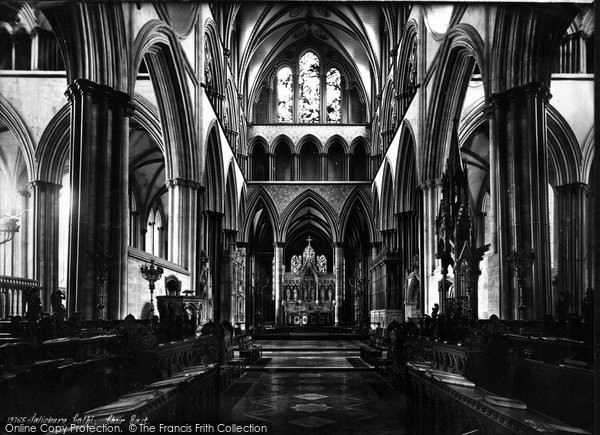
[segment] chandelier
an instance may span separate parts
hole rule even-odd
[[[155,282],[160,279],[164,271],[162,267],[155,265],[154,259],[152,259],[149,265],[147,264],[140,265],[140,271],[143,278],[149,282],[150,298],[151,296],[150,303],[149,315],[150,319],[153,319],[154,311],[153,299],[153,295],[155,287]]]
[[[0,217],[0,245],[10,242],[14,238],[15,234],[19,231],[20,226],[18,225],[19,219],[18,215],[4,215]]]

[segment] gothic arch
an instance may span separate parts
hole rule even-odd
[[[448,154],[451,141],[453,119],[459,117],[466,92],[475,64],[479,66],[482,76],[486,101],[489,95],[489,87],[484,52],[484,46],[482,38],[472,26],[465,24],[459,24],[450,30],[441,49],[441,55],[438,59],[438,70],[433,87],[433,95],[438,96],[432,103],[432,107],[428,117],[430,127],[423,151],[422,166],[421,170],[424,181],[437,178],[443,173],[443,166]]]
[[[462,146],[467,139],[482,125],[488,121],[485,111],[486,107],[485,99],[482,98],[469,108],[469,109],[460,120],[459,131],[459,144]]]
[[[135,40],[133,50],[134,54],[130,68],[130,94],[134,93],[135,81],[142,59],[145,59],[157,99],[165,147],[165,153],[168,171],[166,175],[167,179],[178,178],[193,180],[200,179],[201,169],[199,165],[202,160],[197,152],[194,116],[191,110],[193,106],[188,85],[189,80],[195,81],[192,75],[187,72],[189,68],[174,31],[162,21],[156,20],[151,20],[140,30]]]
[[[133,113],[132,121],[138,123],[150,136],[159,147],[166,158],[165,146],[164,143],[161,128],[160,117],[157,109],[151,102],[141,95],[135,92],[133,99],[133,102],[135,109]]]
[[[23,120],[6,98],[0,95],[0,121],[2,121],[14,135],[24,157],[25,167],[26,165],[28,179],[32,181],[34,172],[35,152],[34,142],[32,137]]]
[[[266,191],[263,186],[260,186],[252,191],[247,199],[246,214],[245,213],[246,218],[244,221],[242,239],[245,243],[250,241],[250,234],[252,227],[253,220],[256,214],[260,209],[264,210],[270,222],[273,232],[273,241],[280,241],[278,229],[279,215],[272,199]]]
[[[333,244],[339,240],[336,213],[330,203],[326,201],[323,197],[311,189],[307,189],[291,201],[281,215],[280,226],[280,231],[281,241],[285,243],[289,227],[297,211],[305,205],[311,204],[320,212],[322,213],[326,220],[330,230]]]
[[[417,211],[417,194],[416,189],[418,182],[417,166],[415,148],[415,140],[414,135],[410,126],[407,122],[403,122],[401,129],[400,143],[396,164],[395,190],[395,212],[398,213],[408,211]]]
[[[380,226],[381,230],[391,230],[395,228],[394,215],[394,184],[391,166],[388,159],[386,157],[384,164],[381,192],[381,203],[383,206],[381,209],[381,219]]]
[[[414,71],[415,75],[414,79],[415,83],[411,85],[411,75],[413,72],[411,69],[411,59],[413,45],[417,39],[417,32],[418,26],[414,18],[406,23],[399,46],[400,50],[397,56],[397,76],[393,78],[398,85],[397,92],[402,96],[406,93],[412,90],[408,88],[412,85],[416,86],[417,77],[416,76],[416,71]],[[412,59],[413,64],[417,64],[417,59]]]
[[[367,216],[367,226],[369,233],[369,240],[374,241],[376,231],[374,225],[374,221],[372,217],[371,209],[368,196],[364,189],[362,189],[357,185],[348,196],[342,207],[340,214],[340,240],[346,240],[346,234],[349,222],[351,218],[351,214],[357,205],[360,205]]]
[[[238,231],[238,192],[235,171],[235,166],[232,160],[228,168],[226,185],[225,186],[224,207],[223,207],[225,216],[224,219],[224,229]]]
[[[590,183],[590,175],[594,159],[595,137],[595,131],[593,126],[583,146],[583,158],[582,177],[582,181],[586,183]]]
[[[498,6],[493,37],[494,47],[490,71],[493,76],[490,81],[494,88],[489,90],[494,93],[499,93],[534,82],[539,82],[549,87],[554,61],[558,52],[559,45],[565,31],[573,20],[577,12],[576,5],[558,5],[554,6],[528,5]],[[545,17],[540,20],[540,14]]]
[[[294,143],[292,139],[288,135],[284,134],[280,134],[271,141],[270,144],[265,145],[268,151],[266,152],[274,153],[277,147],[281,142],[286,143],[289,147],[291,153],[296,152]],[[265,143],[267,143],[266,140],[265,138]]]
[[[560,185],[573,183],[579,180],[580,169],[583,158],[578,142],[568,123],[552,105],[547,104],[548,151],[549,163],[553,164],[555,174],[555,185]]]
[[[354,139],[353,139],[351,143],[349,145],[349,152],[353,154],[356,150],[357,146],[362,145],[367,155],[370,155],[370,148],[367,139],[361,136]]]
[[[248,151],[250,154],[254,153],[255,148],[259,144],[263,146],[266,153],[272,152],[270,146],[268,142],[264,137],[260,136],[256,136],[252,138],[251,138],[248,145]]]
[[[323,149],[324,149],[323,153],[329,153],[329,150],[331,146],[337,143],[339,143],[343,148],[345,153],[349,153],[349,145],[345,139],[341,136],[338,134],[336,134],[332,136],[325,142]]]
[[[221,144],[220,137],[216,121],[213,121],[209,127],[206,143],[206,158],[204,174],[204,183],[205,188],[204,199],[204,210],[222,213],[224,198],[223,194],[225,183],[223,164],[223,159],[221,153]]]
[[[36,179],[49,182],[56,184],[62,184],[63,170],[68,160],[69,154],[70,132],[70,104],[65,104],[52,118],[42,134],[36,152],[36,158],[38,162],[36,175]]]
[[[313,142],[316,146],[319,154],[324,152],[323,150],[324,148],[322,143],[317,137],[312,134],[306,134],[299,139],[295,146],[295,150],[292,151],[299,154],[300,154],[303,146],[307,143],[309,142]]]
[[[72,83],[75,79],[84,78],[98,84],[107,86],[122,92],[128,92],[130,84],[128,80],[132,77],[128,73],[127,36],[122,4],[110,2],[97,3],[75,2],[65,7],[59,8],[48,8],[44,13],[56,34],[65,62],[68,83]]]
[[[379,190],[374,182],[373,185],[371,203],[371,209],[373,210],[372,214],[375,231],[375,236],[372,240],[373,242],[377,241],[381,241],[381,232],[380,234],[381,228],[380,224],[381,222],[380,203]]]

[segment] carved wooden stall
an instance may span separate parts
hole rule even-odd
[[[315,252],[310,244],[311,240],[309,236],[307,246],[304,250],[302,255],[295,255],[291,257],[290,272],[283,273],[283,284],[284,294],[282,304],[284,308],[285,324],[298,326],[315,325],[330,325],[334,324],[335,302],[335,275],[327,272],[327,258],[323,255],[316,256]]]
[[[402,354],[406,362],[403,373],[405,390],[409,397],[408,422],[412,433],[433,434],[478,433],[483,434],[590,433],[593,423],[593,375],[590,348],[575,342],[549,343],[542,338],[521,338],[505,333],[501,324],[473,328],[462,342],[451,344],[418,337],[410,337],[404,341]]]

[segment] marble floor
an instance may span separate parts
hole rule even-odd
[[[359,350],[363,342],[351,339],[337,340],[326,339],[322,340],[307,340],[299,339],[295,340],[289,339],[264,339],[260,340],[255,340],[255,343],[261,345],[264,350],[317,350],[321,351],[326,350]]]
[[[249,424],[268,424],[272,429],[271,433],[276,435],[299,434],[325,434],[329,435],[344,434],[393,434],[402,435],[408,433],[403,422],[405,413],[404,396],[384,382],[373,370],[360,361],[354,342],[337,343],[338,351],[316,351],[313,343],[301,350],[289,351],[284,345],[280,350],[263,352],[263,358],[242,378],[236,381],[235,385],[224,392],[221,399],[221,414],[223,423]],[[297,342],[286,347],[289,349],[302,349]]]

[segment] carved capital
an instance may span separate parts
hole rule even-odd
[[[196,181],[182,178],[175,178],[166,180],[165,185],[169,190],[175,186],[179,186],[196,190],[205,190],[201,183]]]
[[[575,193],[579,192],[586,193],[590,190],[590,186],[588,184],[581,182],[576,182],[574,183],[566,184],[558,186],[555,187],[556,191],[560,193]]]
[[[111,106],[120,106],[124,108],[126,112],[125,116],[131,116],[135,107],[130,104],[131,97],[126,93],[124,93],[107,86],[97,84],[87,79],[77,79],[67,87],[65,94],[69,102],[72,104],[79,98],[83,96],[90,96],[95,100],[99,100],[103,99],[108,101]]]
[[[59,191],[62,187],[62,185],[47,181],[41,180],[33,180],[28,183],[28,189],[32,191],[39,190],[46,191],[50,190],[54,190]]]

